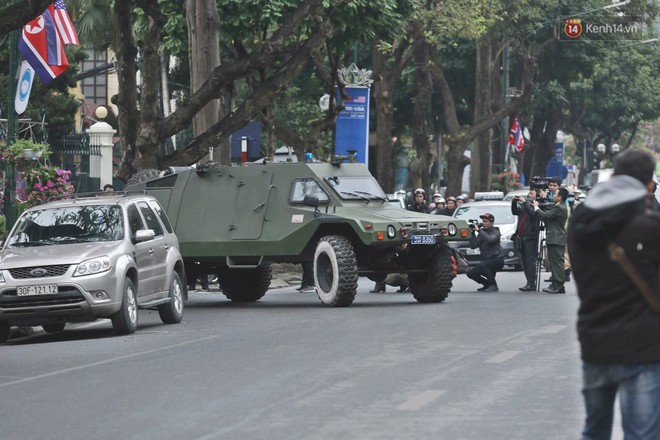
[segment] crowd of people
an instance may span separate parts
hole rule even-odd
[[[467,195],[463,194],[456,197],[452,196],[445,198],[439,193],[434,193],[431,198],[431,202],[428,204],[426,197],[426,192],[423,188],[418,188],[412,193],[407,193],[405,198],[406,204],[406,210],[411,211],[425,213],[440,215],[445,215],[452,216],[455,210],[464,203],[472,200]]]

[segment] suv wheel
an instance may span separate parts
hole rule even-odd
[[[55,333],[63,331],[65,327],[66,323],[56,323],[54,324],[48,324],[42,325],[43,330],[47,333]]]
[[[332,235],[321,238],[316,247],[314,258],[314,273],[318,297],[325,306],[348,306],[353,302],[357,290],[358,272],[355,252],[352,245],[348,239],[342,236]]]
[[[137,315],[138,311],[135,288],[134,284],[130,278],[126,278],[124,286],[124,290],[120,310],[111,318],[113,329],[119,334],[127,334],[134,333],[137,328]]]
[[[180,276],[177,272],[173,272],[169,292],[170,301],[169,302],[158,307],[159,316],[164,324],[173,324],[180,323],[182,319],[184,306],[183,303],[183,288]]]
[[[426,303],[441,302],[446,299],[451,289],[454,276],[453,272],[451,252],[447,247],[437,252],[432,258],[428,266],[427,274],[409,274],[409,285],[414,298],[419,302]]]

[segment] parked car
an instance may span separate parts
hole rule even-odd
[[[481,222],[480,215],[486,213],[491,213],[495,218],[494,225],[500,228],[501,235],[501,246],[503,251],[505,266],[511,266],[516,270],[522,270],[522,265],[519,252],[515,250],[511,237],[515,232],[517,224],[517,217],[511,213],[511,201],[484,201],[480,202],[468,202],[458,207],[454,213],[453,217],[471,222],[476,221]],[[459,249],[465,253],[470,266],[474,266],[481,262],[481,257],[479,248],[471,249],[468,242],[449,241],[449,245]]]
[[[91,321],[101,318],[110,318],[115,331],[120,334],[133,333],[138,327],[138,309],[157,309],[164,324],[181,322],[186,297],[184,264],[179,249],[178,240],[164,211],[155,198],[144,194],[126,195],[97,195],[89,197],[79,197],[49,202],[29,209],[22,214],[8,235],[0,250],[0,342],[5,342],[9,336],[11,326],[42,326],[47,333],[62,331],[67,323]]]

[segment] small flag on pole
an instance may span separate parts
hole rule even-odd
[[[522,151],[524,146],[524,139],[521,128],[520,123],[519,117],[516,115],[513,122],[510,130],[509,139],[509,144],[515,147],[515,150],[518,152]]]

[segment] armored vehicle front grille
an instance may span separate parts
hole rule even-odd
[[[10,269],[9,271],[12,277],[15,279],[42,278],[60,276],[66,273],[70,266],[71,265],[54,265],[50,266],[38,266]],[[34,269],[43,269],[47,273],[38,275],[31,273]]]

